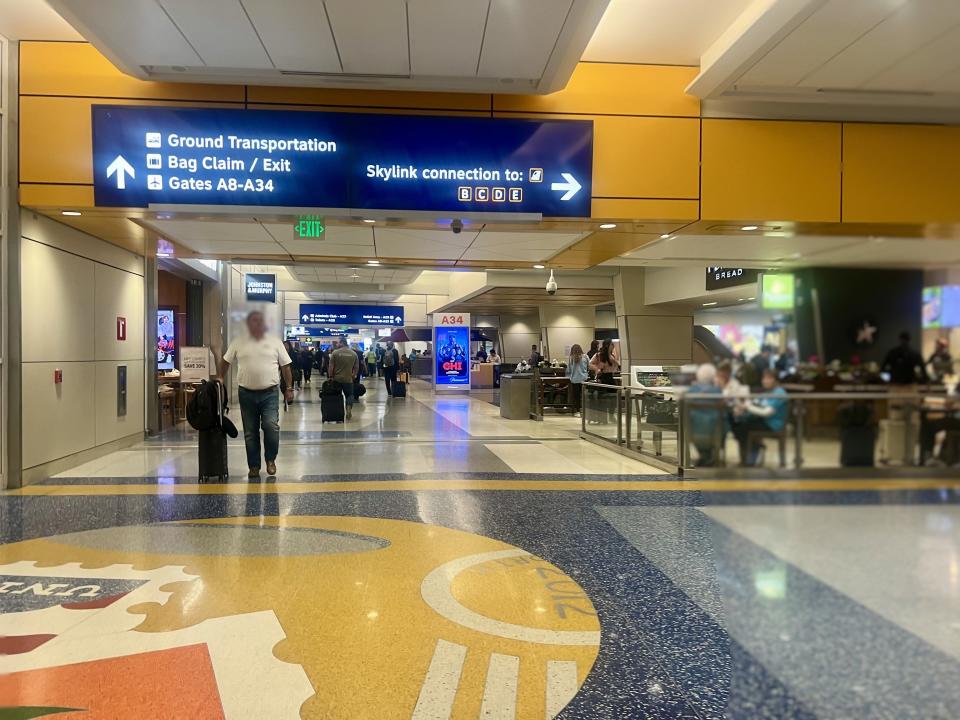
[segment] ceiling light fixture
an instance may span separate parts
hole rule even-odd
[[[605,223],[598,226],[602,229],[613,229],[617,227],[618,226],[614,223]]]
[[[372,224],[376,222],[376,220],[374,219],[367,218],[363,219],[364,224],[365,223]]]
[[[63,211],[61,211],[61,215],[66,216],[80,216],[83,214],[79,211],[67,210]]]
[[[751,297],[747,298],[748,301],[752,301],[756,300],[756,297]]]
[[[747,225],[741,227],[742,232],[743,231],[754,231],[759,229],[759,227],[755,225]]]
[[[380,264],[380,261],[378,260],[368,260],[367,263],[369,265],[373,265],[375,266]]]
[[[532,266],[535,269],[541,270],[539,269],[543,269],[546,267],[542,264],[536,264]]]
[[[670,234],[661,234],[660,237],[660,239],[668,239],[670,238]]]
[[[712,302],[707,302],[703,303],[703,307],[705,307],[714,306],[718,304],[718,301],[710,301]]]

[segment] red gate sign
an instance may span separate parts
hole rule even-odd
[[[452,314],[448,315],[445,314],[440,316],[439,326],[463,326],[467,324],[466,317],[463,315],[456,315]]]
[[[126,341],[127,337],[127,321],[125,317],[117,316],[116,321],[116,339],[119,341]]]

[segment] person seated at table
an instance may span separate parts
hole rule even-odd
[[[947,397],[927,396],[923,401],[920,424],[920,438],[921,464],[933,467],[941,467],[949,464],[960,465],[960,457],[945,455],[947,433],[960,433],[960,397],[957,393],[958,377],[952,373],[944,377],[944,381],[947,386]]]
[[[762,373],[761,383],[763,388],[762,396],[753,398],[745,404],[737,405],[734,409],[735,421],[732,428],[739,444],[741,465],[754,466],[759,464],[761,453],[764,448],[762,441],[755,439],[752,443],[749,436],[751,432],[782,432],[786,424],[788,411],[787,392],[779,385],[776,372],[769,368]]]
[[[717,383],[717,368],[710,363],[699,366],[696,373],[696,382],[690,386],[688,393],[698,395],[710,394],[719,396],[717,400],[699,398],[691,399],[689,412],[691,439],[698,453],[698,466],[712,467],[717,463],[719,449],[718,444],[726,434],[725,407],[721,398],[722,392]]]

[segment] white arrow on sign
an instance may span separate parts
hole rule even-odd
[[[553,182],[551,185],[551,190],[556,191],[565,191],[565,194],[561,197],[561,201],[567,201],[574,197],[582,187],[572,174],[568,173],[560,173],[566,182]]]
[[[307,314],[303,314],[301,318],[301,319],[303,322],[307,322],[309,318],[309,315]]]
[[[135,178],[135,169],[119,154],[112,163],[107,167],[106,172],[108,178],[116,174],[117,188],[121,190],[125,189],[126,174],[129,173],[131,178]]]

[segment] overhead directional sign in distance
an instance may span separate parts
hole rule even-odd
[[[593,121],[414,116],[288,111],[102,106],[92,106],[95,202],[98,206],[147,207],[153,204],[222,205],[431,211],[448,213],[489,212],[541,213],[545,216],[590,217],[591,205]]]

